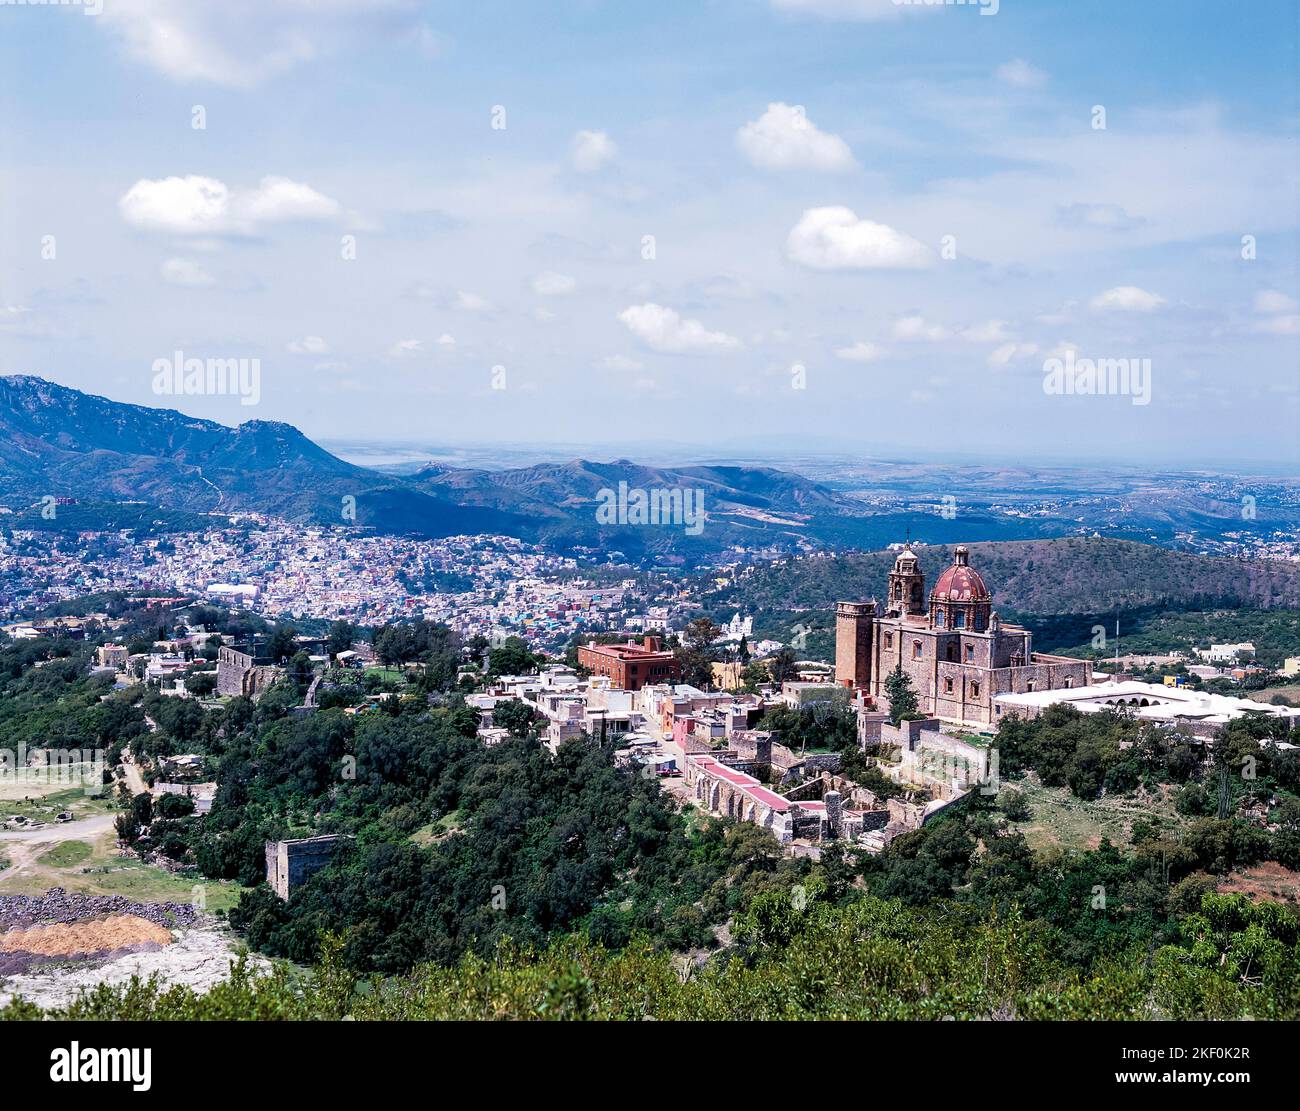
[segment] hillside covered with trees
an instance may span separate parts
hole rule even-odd
[[[1187,609],[1224,608],[1300,608],[1300,566],[1278,562],[1221,559],[1180,552],[1129,541],[1100,538],[1059,539],[970,544],[970,564],[980,572],[993,595],[995,607],[1033,614],[1101,614],[1153,606]],[[829,610],[837,600],[884,598],[886,579],[897,553],[886,551],[809,556],[754,565],[741,571],[730,584],[710,595],[707,603],[721,607]],[[916,550],[929,585],[953,560],[953,548],[947,545],[918,545]]]

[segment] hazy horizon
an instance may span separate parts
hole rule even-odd
[[[1147,463],[1199,458],[1300,467],[1300,289],[1297,282],[1297,102],[1293,5],[1271,0],[1231,13],[1167,0],[1095,11],[1085,4],[928,8],[875,0],[733,0],[641,6],[570,0],[536,9],[489,0],[464,10],[418,0],[329,0],[311,14],[288,0],[233,0],[218,7],[115,0],[94,17],[75,6],[10,6],[0,56],[12,105],[3,116],[0,372],[33,373],[73,387],[234,423],[254,416],[290,422],[315,439],[679,442],[698,445],[870,444],[872,450]],[[259,359],[260,399],[155,396],[150,367],[171,356]],[[1048,394],[1050,359],[1131,359],[1144,378],[1108,397]],[[54,60],[78,82],[50,83]]]

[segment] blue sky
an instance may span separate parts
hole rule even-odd
[[[1245,4],[1001,1],[994,16],[973,7],[901,8],[886,0],[718,0],[711,2],[424,3],[419,0],[102,0],[104,11],[0,4],[0,373],[32,373],[129,402],[167,404],[230,424],[255,417],[291,421],[316,438],[594,443],[626,448],[652,441],[890,452],[1167,462],[1300,464],[1300,284],[1297,280],[1297,5],[1283,1]],[[177,351],[200,358],[258,357],[262,392],[256,407],[229,397],[156,397],[152,363]],[[1043,391],[1046,360],[1150,358],[1150,404],[1125,396],[1050,396]]]

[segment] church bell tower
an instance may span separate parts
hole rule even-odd
[[[911,548],[909,542],[899,554],[888,577],[888,594],[886,612],[889,616],[923,615],[927,612],[924,575],[919,567],[918,558]]]

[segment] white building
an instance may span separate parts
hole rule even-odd
[[[1196,655],[1200,658],[1216,663],[1236,663],[1242,658],[1253,659],[1256,651],[1255,646],[1251,641],[1232,644],[1213,644],[1207,649],[1195,649]]]
[[[1267,704],[1248,699],[1135,681],[1109,682],[1089,686],[997,695],[994,700],[995,721],[1014,713],[1029,718],[1037,717],[1048,705],[1070,704],[1086,714],[1124,708],[1139,719],[1174,725],[1202,726],[1204,732],[1249,714],[1287,718],[1294,725],[1300,725],[1300,708]]]

